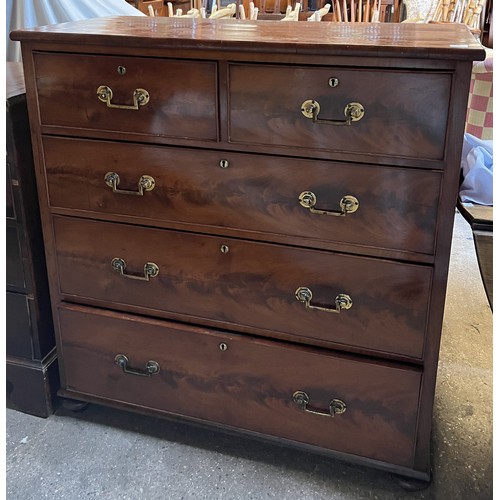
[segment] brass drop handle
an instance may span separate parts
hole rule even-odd
[[[119,354],[115,356],[115,363],[120,367],[121,367],[124,373],[141,376],[145,376],[149,377],[152,375],[157,374],[160,370],[160,365],[155,361],[149,360],[146,364],[144,369],[133,368],[128,366],[129,362],[128,358],[123,354]]]
[[[125,273],[126,266],[126,262],[121,258],[116,257],[112,259],[111,264],[113,269],[118,272],[124,277],[131,279],[139,280],[144,281],[148,281],[159,274],[159,267],[154,263],[150,262],[144,263],[143,275],[138,275]]]
[[[330,417],[334,417],[345,412],[347,408],[346,404],[342,400],[336,399],[332,399],[329,404],[328,410],[307,408],[309,401],[309,397],[307,393],[303,391],[296,391],[293,395],[293,400],[299,407],[303,411],[317,415]]]
[[[345,294],[340,294],[336,296],[335,300],[335,304],[334,308],[327,307],[316,305],[311,304],[312,299],[313,295],[311,290],[306,287],[299,287],[295,293],[296,299],[305,304],[306,309],[313,309],[322,311],[326,312],[339,313],[343,310],[351,309],[353,302],[350,296]]]
[[[103,85],[98,87],[97,92],[97,96],[100,101],[106,103],[107,107],[119,109],[138,110],[140,106],[146,105],[149,101],[150,97],[148,92],[144,89],[139,88],[134,90],[133,95],[133,105],[123,105],[110,103],[113,97],[113,93],[112,89],[107,86]]]
[[[120,176],[115,172],[107,172],[104,178],[106,185],[112,188],[113,192],[121,194],[144,196],[144,191],[152,191],[155,186],[155,179],[148,175],[142,175],[138,182],[138,189],[137,191],[118,189],[118,186],[120,182]]]
[[[320,105],[316,100],[305,100],[301,106],[301,111],[304,116],[310,119],[315,123],[319,123],[335,125],[346,125],[350,126],[353,122],[356,122],[362,119],[364,115],[364,108],[362,104],[356,102],[352,102],[347,105],[344,110],[345,120],[323,119],[319,119]]]
[[[356,197],[349,195],[343,196],[339,203],[340,207],[340,211],[326,210],[316,209],[315,206],[317,202],[317,197],[312,191],[303,191],[299,196],[299,202],[301,206],[308,209],[311,213],[332,216],[345,216],[348,214],[356,212],[359,207],[359,202]]]

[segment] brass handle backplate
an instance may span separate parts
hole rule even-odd
[[[144,196],[144,191],[152,191],[155,187],[155,179],[148,175],[142,175],[138,182],[138,189],[137,191],[118,189],[118,186],[120,182],[120,176],[115,172],[107,172],[104,178],[106,185],[112,188],[113,192],[130,195]]]
[[[340,211],[326,210],[316,209],[315,206],[317,202],[317,197],[312,191],[303,191],[299,196],[299,202],[301,206],[308,209],[311,213],[324,215],[337,216],[345,216],[348,214],[356,212],[359,207],[359,200],[355,197],[350,195],[346,195],[339,201]]]
[[[134,90],[133,95],[133,105],[127,105],[113,104],[111,101],[113,97],[113,93],[112,89],[107,86],[103,85],[98,87],[97,92],[97,96],[100,101],[106,103],[107,107],[119,109],[138,110],[140,106],[146,105],[149,101],[150,97],[148,92],[144,89],[139,88]]]
[[[145,369],[141,369],[133,368],[128,366],[129,362],[128,358],[123,354],[119,354],[115,356],[115,363],[120,367],[121,367],[124,373],[141,376],[145,376],[149,377],[154,374],[157,374],[160,370],[160,365],[155,361],[150,360],[145,364]]]
[[[159,274],[159,268],[156,264],[151,262],[147,262],[144,266],[143,271],[143,275],[138,275],[125,273],[126,266],[126,262],[122,258],[116,257],[112,259],[111,264],[113,269],[118,272],[124,277],[137,280],[148,281]]]
[[[293,395],[293,400],[299,407],[303,411],[317,415],[323,416],[334,417],[345,412],[347,408],[346,404],[342,400],[336,399],[332,399],[329,404],[328,410],[320,409],[316,409],[308,408],[309,398],[308,394],[303,391],[296,391]]]
[[[301,106],[301,112],[306,117],[314,121],[312,122],[336,125],[349,125],[362,119],[365,112],[362,104],[355,102],[348,103],[344,110],[345,120],[323,119],[319,119],[320,105],[316,100],[305,100]]]
[[[350,296],[345,294],[340,294],[336,296],[335,301],[335,307],[327,307],[316,305],[311,304],[312,299],[313,295],[311,290],[306,287],[299,287],[295,293],[296,299],[305,304],[306,309],[313,309],[322,311],[326,312],[339,313],[343,310],[351,309],[353,302]]]

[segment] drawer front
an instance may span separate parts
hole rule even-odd
[[[217,141],[217,101],[216,80],[217,66],[215,62],[192,61],[188,62],[164,59],[116,56],[97,56],[72,54],[34,53],[34,59],[41,125],[132,133],[141,136],[168,137]],[[101,101],[98,97],[97,88],[105,86],[112,90],[111,105],[132,107],[136,104],[137,109],[128,109],[108,107],[108,102]],[[150,100],[145,104],[134,103],[134,92],[137,88],[146,90]]]
[[[233,64],[229,70],[229,134],[231,142],[259,145],[266,145],[395,157],[406,157],[418,159],[439,160],[444,159],[449,104],[452,78],[450,73],[428,72],[418,73],[403,70],[349,69],[338,67],[323,68],[246,65]],[[350,103],[361,103],[365,116],[349,125],[334,126],[331,121],[346,121],[344,111]],[[307,101],[313,101],[319,104],[318,120],[328,120],[324,123],[315,122],[301,112]],[[330,83],[334,77],[338,83],[333,88]]]
[[[50,202],[51,206],[153,219],[302,237],[313,241],[319,240],[430,254],[434,251],[435,229],[441,182],[441,172],[402,168],[393,168],[231,153],[61,138],[44,137],[44,153]],[[355,212],[343,212],[340,200],[354,197],[359,205]],[[154,188],[150,191],[141,190],[139,183],[144,175],[154,179]],[[118,192],[113,191],[113,181],[107,184],[105,179],[111,172],[119,176]],[[316,198],[315,206],[306,207],[307,195]],[[227,160],[227,168],[221,168],[221,160]],[[324,210],[328,213],[312,213],[316,210]],[[130,191],[139,194],[131,197]]]
[[[60,310],[62,341],[62,360],[66,388],[120,402],[124,402],[270,435],[405,466],[412,466],[421,375],[419,371],[359,361],[355,358],[336,356],[312,349],[302,349],[271,341],[256,340],[235,334],[225,334],[143,318],[74,307]],[[122,370],[144,372],[148,360],[157,363],[160,371],[149,376],[127,373]],[[314,409],[328,413],[332,399],[338,411],[346,410],[332,417],[304,411]],[[310,402],[305,408],[294,402],[293,395],[297,392],[307,393]],[[115,360],[117,355],[124,355],[129,361],[120,367]]]
[[[133,306],[149,312],[165,311],[177,318],[204,323],[205,319],[222,327],[284,337],[307,342],[311,339],[420,358],[425,334],[432,270],[428,267],[276,245],[172,231],[62,217],[54,217],[61,294],[70,299],[86,298],[112,308]],[[344,295],[352,298],[352,308],[329,313],[316,307],[334,310],[348,300]],[[147,263],[157,265],[157,276],[151,276],[144,270]],[[304,297],[305,289],[296,297],[298,288],[308,288],[313,296],[308,302]],[[155,274],[154,265],[148,264],[150,274]]]

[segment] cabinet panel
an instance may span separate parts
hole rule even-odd
[[[6,165],[6,217],[9,219],[13,219],[16,217],[14,203],[14,196],[12,186],[12,182],[11,167],[9,162],[7,160]]]
[[[6,147],[7,151],[6,174],[7,195],[6,200],[6,300],[5,323],[7,405],[29,414],[46,417],[53,412],[56,400],[55,393],[58,387],[54,332],[50,302],[36,183],[30,130],[26,100],[22,63],[6,62]]]
[[[412,466],[421,375],[420,371],[370,362],[363,362],[313,349],[301,349],[276,342],[255,340],[236,334],[227,334],[143,318],[73,307],[60,309],[63,338],[63,362],[67,389],[125,402],[271,435],[335,450],[407,466]],[[310,413],[296,403],[293,397],[299,390],[311,398],[306,408],[328,413],[331,399],[339,400],[335,417]],[[159,371],[149,376],[127,373],[116,363],[116,355],[124,355],[128,360],[125,370],[143,372],[148,361],[157,363]]]
[[[259,334],[268,335],[273,332],[303,341],[311,339],[420,358],[424,344],[432,270],[425,266],[402,264],[390,261],[203,235],[62,217],[54,217],[60,288],[62,295],[75,299],[88,298],[118,309],[128,305],[144,308],[151,313],[165,311],[197,321],[212,320],[225,327],[239,329],[243,326]],[[352,301],[352,307],[335,312],[337,301],[341,305],[346,294]],[[158,275],[145,278],[146,263],[156,264]],[[303,300],[302,294],[296,295],[299,288],[307,288],[313,296],[309,302]],[[112,262],[122,259],[122,271],[113,267]]]
[[[33,331],[31,321],[30,307],[34,307],[33,301],[23,294],[6,292],[6,352],[11,356],[32,360],[34,356],[33,345]]]
[[[6,229],[6,284],[19,290],[25,290],[26,284],[25,273],[21,251],[18,228],[13,222],[14,221],[8,219]]]

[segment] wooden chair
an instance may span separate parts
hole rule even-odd
[[[322,9],[329,2],[332,6],[329,12],[321,17],[321,21],[344,22],[399,22],[399,12],[400,0],[316,0],[316,11]],[[258,19],[280,21],[289,13],[295,9],[296,2],[291,0],[247,0],[235,0],[237,7],[235,17],[246,19],[251,19],[252,6],[258,10]],[[219,0],[190,0],[189,8],[199,9],[203,5],[209,12],[212,6],[218,10],[224,7],[224,3]],[[313,15],[314,10],[309,11],[309,0],[300,0],[301,10],[296,20],[304,21]]]
[[[435,5],[425,20],[426,22],[443,24],[448,23],[456,23],[465,24],[476,38],[480,41],[484,30],[485,14],[485,7],[489,8],[488,0],[437,0]]]
[[[329,0],[333,4],[332,12],[324,17],[324,21],[345,22],[391,22],[399,20],[399,0]],[[317,10],[324,6],[326,0],[317,0]]]
[[[150,16],[165,16],[165,11],[164,0],[127,0],[129,4],[133,5],[137,9],[143,13]],[[151,10],[148,8],[151,7]]]
[[[315,10],[318,11],[324,7],[326,3],[330,3],[332,6],[329,12],[321,18],[321,21],[340,22],[399,22],[400,0],[316,0]],[[291,0],[257,0],[255,5],[259,7],[259,19],[273,19],[277,20],[281,19],[286,11],[287,7],[293,6]],[[301,0],[302,9],[299,15],[299,21],[305,21],[313,14],[314,10],[309,10],[309,0]],[[250,0],[243,0],[244,4]]]

